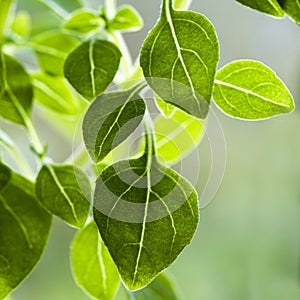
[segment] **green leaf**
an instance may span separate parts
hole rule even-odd
[[[179,296],[177,294],[172,282],[170,280],[165,274],[160,274],[159,276],[146,287],[143,289],[136,292],[133,292],[127,291],[129,300],[179,300]]]
[[[0,53],[2,62],[0,73],[1,73],[3,78],[4,84],[4,90],[0,98],[0,116],[12,122],[20,124],[25,125],[25,120],[29,117],[32,105],[33,92],[31,83],[30,78],[21,64],[13,58],[3,53]]]
[[[114,30],[129,31],[137,31],[141,29],[144,25],[143,20],[141,16],[135,8],[130,5],[124,5],[126,6],[121,6],[120,8],[111,22],[110,21],[109,28],[110,28]]]
[[[136,290],[144,287],[152,281],[158,274],[172,263],[186,246],[190,243],[198,224],[198,205],[197,194],[189,182],[174,171],[160,164],[155,156],[152,136],[148,133],[144,155],[136,159],[120,161],[104,169],[97,180],[94,196],[94,217],[102,238],[110,253],[127,288],[131,290]]]
[[[79,45],[79,41],[73,37],[63,33],[57,32],[45,32],[47,33],[40,34],[32,39],[31,44],[36,53],[41,69],[49,74],[63,76],[63,67],[66,59],[71,51]]]
[[[71,260],[73,275],[78,285],[92,297],[101,300],[109,300],[113,299],[120,283],[119,275],[107,249],[101,239],[96,225],[93,221],[78,232],[73,241],[71,247]]]
[[[103,94],[90,106],[83,120],[83,134],[85,145],[92,159],[97,163],[104,159],[110,151],[120,144],[135,130],[142,120],[145,112],[145,103],[138,94],[145,84],[141,83],[127,90]]]
[[[201,14],[190,11],[176,11],[172,9],[172,0],[164,0],[160,19],[156,25],[149,34],[143,45],[141,53],[140,63],[147,81],[151,87],[163,100],[172,104],[192,115],[199,118],[205,118],[208,113],[216,69],[219,57],[219,51],[218,40],[213,26],[207,18]]]
[[[174,108],[171,115],[167,117],[161,116],[155,119],[154,124],[154,129],[156,137],[156,152],[160,159],[169,164],[175,164],[185,156],[191,151],[195,149],[200,142],[204,135],[204,124],[203,120],[197,119],[186,113],[181,110]]]
[[[32,81],[34,89],[34,99],[44,106],[49,108],[59,113],[69,115],[77,115],[79,111],[79,107],[78,100],[71,91],[67,81],[64,77],[56,76],[54,77],[45,73],[38,73],[32,75]]]
[[[18,12],[17,12],[16,16],[11,26],[11,29],[13,33],[22,38],[26,40],[29,38],[31,31],[31,18],[29,13],[25,11],[20,11]]]
[[[71,17],[66,21],[63,27],[65,29],[73,32],[76,34],[86,34],[94,31],[103,29],[105,25],[105,21],[100,17],[95,14],[94,12],[84,9],[80,9],[72,13]]]
[[[44,207],[53,214],[59,217],[75,227],[82,227],[85,223],[89,213],[91,188],[89,180],[83,171],[72,165],[55,165],[45,164],[39,172],[36,182],[36,193],[39,200]]]
[[[214,99],[219,108],[224,112],[229,115],[236,118],[253,120],[260,119],[265,119],[279,114],[291,112],[294,108],[294,101],[289,91],[282,81],[277,76],[273,71],[260,62],[248,60],[241,60],[230,63],[222,68],[218,73],[216,77],[214,92]]]
[[[237,1],[244,5],[267,14],[273,15],[273,16],[282,18],[284,16],[284,12],[280,6],[277,0],[259,0],[261,1],[253,0],[235,0]]]
[[[95,99],[100,94],[104,91],[113,80],[119,66],[121,55],[120,50],[111,42],[104,40],[91,40],[84,43],[74,50],[68,57],[65,63],[64,70],[65,76],[77,91],[77,92],[90,101]]]
[[[300,1],[298,0],[278,0],[278,2],[286,13],[300,25]]]
[[[190,5],[192,1],[193,0],[174,0],[174,8],[179,10],[183,10],[187,9]]]
[[[48,238],[52,218],[39,204],[35,198],[34,189],[34,185],[26,179],[18,175],[2,164],[0,164],[0,299],[2,299],[18,286],[31,271],[39,261]]]
[[[158,97],[156,97],[156,103],[158,108],[162,114],[166,117],[172,117],[172,116],[175,112],[177,108],[174,106],[162,100]]]

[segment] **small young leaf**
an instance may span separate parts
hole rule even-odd
[[[89,100],[93,100],[106,89],[113,80],[119,66],[121,55],[120,50],[111,42],[104,40],[91,40],[81,45],[70,54],[65,62],[64,71],[65,76],[76,90],[84,97]]]
[[[83,120],[83,136],[86,147],[92,159],[97,163],[103,160],[111,150],[120,144],[135,130],[142,120],[145,112],[145,103],[138,94],[144,85],[139,84],[129,89],[118,92],[107,93],[100,96],[89,108]]]
[[[198,224],[198,206],[197,195],[191,184],[174,171],[160,164],[155,157],[152,135],[147,134],[145,152],[140,158],[121,161],[107,167],[102,172],[97,180],[94,196],[94,217],[103,240],[107,247],[118,269],[124,283],[128,289],[135,290],[145,287],[164,269],[172,263],[186,246],[190,243]]]
[[[113,299],[120,283],[119,275],[107,249],[101,239],[96,224],[92,222],[78,232],[73,241],[71,247],[71,260],[73,275],[78,285],[86,292],[93,297],[100,300],[109,300]]]
[[[135,8],[129,5],[128,5],[120,7],[120,8],[113,19],[109,25],[109,29],[110,28],[114,30],[127,31],[136,31],[140,30],[143,26],[144,25],[142,17],[140,15]]]
[[[214,94],[213,96],[216,103],[220,109],[230,116],[242,119],[254,120],[259,119],[265,119],[279,114],[291,112],[294,108],[294,101],[289,91],[282,81],[277,76],[273,71],[260,62],[248,60],[241,60],[230,63],[222,68],[217,74],[215,82]]]
[[[89,180],[85,174],[79,169],[74,166],[68,165],[53,165],[45,164],[39,172],[36,182],[36,193],[39,200],[44,207],[53,214],[59,217],[75,227],[81,227],[85,224],[90,208],[90,197],[88,200],[86,196],[91,194],[91,188]]]
[[[30,114],[32,104],[33,92],[31,83],[30,78],[21,64],[13,58],[5,54],[0,52],[2,62],[1,66],[0,73],[3,78],[4,84],[4,90],[0,98],[0,116],[15,123],[22,124],[24,125],[25,120]]]
[[[280,6],[277,0],[258,0],[260,1],[254,0],[235,0],[237,1],[244,5],[256,10],[278,17],[282,18],[284,16],[284,12]]]
[[[201,140],[204,134],[204,126],[203,121],[193,117],[179,109],[175,109],[170,117],[160,116],[154,120],[154,127],[156,138],[156,152],[160,159],[169,164],[174,164],[184,157],[188,153],[197,147]]]
[[[11,26],[11,29],[13,33],[22,38],[26,40],[29,36],[31,31],[31,18],[29,13],[25,11],[19,11],[16,15],[16,16]]]
[[[26,179],[18,175],[4,165],[0,163],[0,299],[2,299],[18,286],[31,271],[39,261],[48,238],[52,217],[39,204],[35,198],[34,187],[32,183]]]
[[[278,0],[279,3],[285,12],[300,25],[300,1],[298,0]]]
[[[45,73],[32,74],[32,81],[34,89],[34,99],[43,105],[59,113],[69,115],[74,115],[78,114],[79,107],[78,106],[78,100],[71,91],[65,78],[57,76],[54,77]]]
[[[71,17],[67,20],[63,27],[67,30],[74,32],[76,34],[84,34],[92,32],[96,30],[99,30],[105,26],[105,22],[102,18],[98,16],[93,12],[88,10],[84,10],[80,9],[72,13]]]
[[[129,298],[128,300],[179,300],[179,298],[174,288],[173,284],[168,277],[164,274],[160,274],[146,287],[144,289],[134,292],[127,291]]]
[[[216,69],[219,57],[219,51],[218,40],[213,26],[208,19],[201,14],[189,11],[176,11],[172,9],[172,0],[164,0],[160,20],[149,34],[144,43],[141,52],[140,63],[147,81],[151,87],[163,100],[172,104],[180,108],[190,114],[198,118],[205,118],[208,113]]]
[[[73,37],[59,32],[45,32],[47,33],[40,34],[32,39],[32,46],[36,53],[41,69],[46,72],[53,75],[62,76],[63,74],[63,67],[66,59],[68,55],[79,43],[79,41]]]

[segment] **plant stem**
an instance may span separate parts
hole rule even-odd
[[[105,0],[105,7],[106,13],[108,17],[109,18],[113,18],[116,13],[117,9],[116,10],[117,5],[116,4],[116,0]]]
[[[8,18],[11,5],[13,2],[13,0],[0,0],[0,46],[3,42],[5,37],[4,34],[6,23]]]
[[[65,20],[68,18],[69,14],[67,11],[66,11],[59,5],[53,1],[51,0],[40,0],[39,2],[46,6],[49,9],[59,17],[60,19]]]

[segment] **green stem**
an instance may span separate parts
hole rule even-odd
[[[105,10],[108,17],[109,18],[113,18],[115,15],[117,11],[117,7],[116,0],[105,0]]]
[[[11,5],[13,2],[13,0],[0,0],[0,44],[2,44],[4,40],[5,37],[4,34],[6,23],[8,18]]]
[[[66,11],[59,5],[53,1],[51,0],[40,0],[39,2],[46,6],[47,8],[57,15],[60,19],[65,20],[69,17],[69,13]]]

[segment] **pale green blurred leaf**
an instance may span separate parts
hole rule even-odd
[[[49,108],[61,114],[72,115],[77,115],[79,111],[80,107],[78,102],[79,100],[71,91],[67,81],[64,77],[47,75],[47,73],[38,73],[32,75],[32,80],[34,91],[34,99],[40,103],[44,106]]]
[[[269,118],[279,114],[291,112],[294,108],[294,100],[288,89],[272,70],[260,62],[248,60],[240,60],[228,64],[219,71],[216,76],[214,92],[214,100],[218,107],[227,114],[233,117],[252,120]]]
[[[25,11],[18,11],[16,15],[11,26],[11,29],[13,33],[26,40],[30,36],[31,30],[31,18],[29,13]]]
[[[164,101],[158,97],[156,97],[156,103],[158,108],[163,115],[167,117],[172,117],[172,116],[175,112],[177,108],[175,106],[168,103]]]
[[[115,44],[105,40],[90,40],[90,41],[83,43],[70,54],[67,59],[64,66],[64,72],[65,76],[80,95],[91,101],[104,91],[113,80],[118,69],[121,57],[121,52]]]
[[[71,260],[73,275],[77,283],[81,288],[95,299],[104,300],[109,300],[113,299],[120,283],[119,275],[110,255],[100,237],[96,224],[92,222],[78,232],[73,240],[71,248]]]
[[[193,0],[174,0],[174,8],[177,9],[182,10],[187,9],[190,5],[192,1]]]

